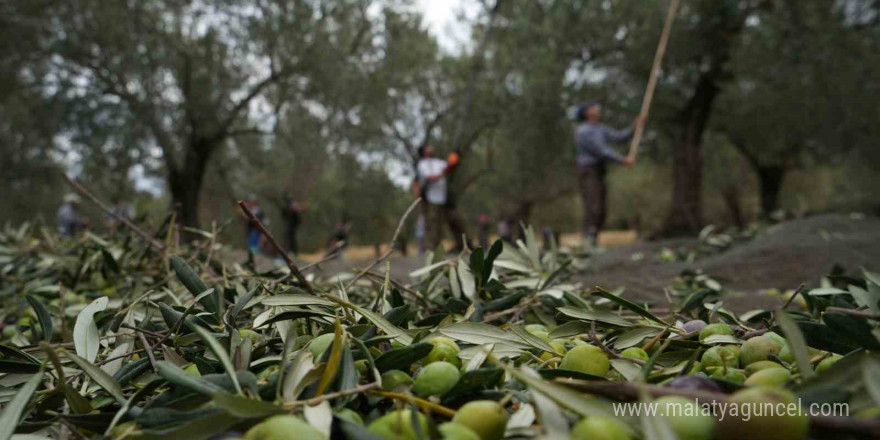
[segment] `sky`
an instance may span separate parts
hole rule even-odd
[[[437,38],[442,48],[449,52],[458,52],[463,44],[467,44],[470,40],[470,31],[468,25],[459,19],[459,14],[463,12],[469,18],[475,17],[480,10],[480,3],[474,0],[416,0],[416,6],[423,12],[425,21],[431,31]]]

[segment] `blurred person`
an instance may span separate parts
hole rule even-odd
[[[346,216],[341,221],[337,221],[334,225],[332,237],[328,242],[326,255],[342,254],[349,244],[348,234],[352,226],[351,222]]]
[[[513,236],[511,224],[512,223],[509,217],[504,217],[498,222],[496,226],[498,235],[500,239],[508,243],[513,244]]]
[[[247,219],[245,228],[246,236],[246,244],[248,249],[254,253],[260,253],[261,249],[261,243],[262,233],[256,222]],[[257,199],[256,195],[250,194],[244,203],[258,221],[264,225],[268,225],[268,221]]]
[[[635,158],[618,154],[607,144],[625,142],[631,138],[637,125],[642,123],[639,117],[634,120],[631,127],[623,130],[616,130],[600,122],[601,118],[601,107],[597,101],[589,101],[578,106],[576,114],[576,118],[579,123],[575,134],[577,174],[584,208],[583,235],[589,244],[595,244],[606,219],[607,207],[606,163],[613,162],[631,168],[635,162]]]
[[[63,196],[63,202],[57,213],[57,217],[59,228],[59,233],[64,236],[72,236],[88,227],[89,223],[89,219],[81,217],[78,211],[80,203],[80,199],[78,195],[71,193]]]
[[[414,235],[416,239],[418,248],[418,255],[421,256],[425,254],[426,250],[426,219],[424,214],[420,214],[417,219],[415,227]]]
[[[450,154],[448,161],[434,157],[434,150],[431,145],[425,144],[418,149],[419,159],[417,166],[417,178],[424,202],[423,209],[426,220],[427,245],[432,249],[440,245],[443,237],[443,223],[448,226],[453,236],[455,243],[454,253],[464,248],[463,236],[464,232],[462,222],[453,206],[449,202],[447,181],[446,176],[454,170],[458,163],[458,155],[454,153]]]
[[[483,248],[488,250],[489,244],[489,229],[490,219],[487,213],[481,213],[478,218],[478,235],[479,245]]]
[[[291,254],[295,256],[298,255],[298,249],[297,232],[302,220],[302,216],[307,210],[307,205],[300,203],[293,198],[292,195],[288,194],[285,208],[284,217],[286,221],[288,245],[288,249]]]
[[[111,213],[105,216],[104,220],[104,224],[111,232],[115,232],[122,224],[120,218],[125,220],[130,221],[135,217],[135,211],[133,205],[126,201],[125,202],[121,196],[115,196],[112,200],[112,204],[110,208]]]

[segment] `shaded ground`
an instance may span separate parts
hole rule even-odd
[[[802,283],[813,287],[837,263],[852,273],[863,268],[880,272],[880,218],[857,219],[837,214],[826,214],[787,222],[776,226],[754,240],[736,246],[724,252],[693,262],[664,262],[657,257],[664,247],[672,248],[694,244],[696,239],[667,240],[652,242],[642,242],[611,248],[593,258],[588,269],[574,278],[586,285],[597,285],[610,289],[625,287],[627,298],[653,300],[662,298],[664,288],[684,269],[698,269],[718,280],[727,288],[742,293],[725,297],[725,307],[738,311],[778,306],[779,298],[755,294],[760,290],[771,288],[794,289]],[[403,282],[409,282],[408,274],[423,265],[420,258],[395,255],[390,258],[393,278]],[[315,272],[321,276],[329,276],[368,264],[359,254],[357,259],[339,259],[322,264]],[[644,257],[638,261],[632,257],[639,253]],[[262,260],[261,267],[272,263],[268,260]]]
[[[793,289],[802,283],[812,287],[837,264],[852,272],[864,268],[874,271],[880,270],[880,218],[855,219],[839,214],[825,214],[780,224],[754,240],[734,247],[727,251],[692,263],[659,261],[656,256],[660,249],[685,244],[688,240],[650,242],[640,243],[633,246],[611,249],[595,258],[590,269],[579,277],[586,284],[603,286],[607,288],[625,287],[628,298],[655,299],[662,295],[662,290],[683,269],[700,269],[720,282],[727,288],[746,293],[725,298],[725,306],[739,311],[778,305],[779,299],[762,295],[754,295],[758,290],[770,288]],[[633,261],[632,255],[641,251],[645,257],[642,261]]]

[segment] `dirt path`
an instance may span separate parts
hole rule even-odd
[[[754,240],[738,245],[722,253],[693,262],[665,262],[660,260],[659,253],[665,247],[675,248],[694,244],[694,239],[642,242],[610,248],[594,257],[588,270],[576,275],[575,279],[588,286],[597,285],[609,289],[625,287],[627,298],[662,301],[664,288],[684,269],[700,269],[722,283],[726,288],[740,293],[725,297],[725,306],[740,311],[778,306],[780,299],[754,293],[767,288],[794,289],[802,283],[812,287],[837,264],[854,273],[863,268],[880,272],[880,218],[856,219],[845,215],[825,214],[784,223],[776,226]],[[315,274],[324,277],[330,276],[368,264],[370,255],[355,254],[358,259],[344,258],[322,264]],[[393,278],[408,283],[410,272],[422,266],[422,259],[415,257],[395,256],[390,257]],[[273,262],[261,258],[260,266],[265,268]],[[641,254],[641,260],[632,257]]]
[[[767,288],[794,289],[802,283],[812,287],[837,264],[850,272],[856,272],[863,268],[873,271],[880,271],[880,218],[856,219],[838,214],[825,214],[778,225],[752,241],[736,246],[725,252],[692,263],[659,261],[656,255],[664,246],[675,246],[683,242],[641,243],[631,247],[613,249],[595,258],[590,269],[579,277],[584,283],[608,288],[625,287],[627,297],[648,300],[662,298],[662,289],[684,269],[700,269],[719,281],[727,288],[744,293],[739,296],[730,296],[725,299],[725,305],[738,311],[777,306],[779,299],[753,293]],[[646,257],[640,261],[633,261],[632,256],[640,251]]]

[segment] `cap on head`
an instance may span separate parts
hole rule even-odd
[[[598,106],[599,102],[596,100],[590,100],[585,102],[578,105],[576,111],[576,120],[581,121],[586,120],[587,114],[588,109],[594,106]]]
[[[67,193],[63,198],[63,202],[66,203],[79,203],[81,199],[80,198],[77,194],[71,193]]]

